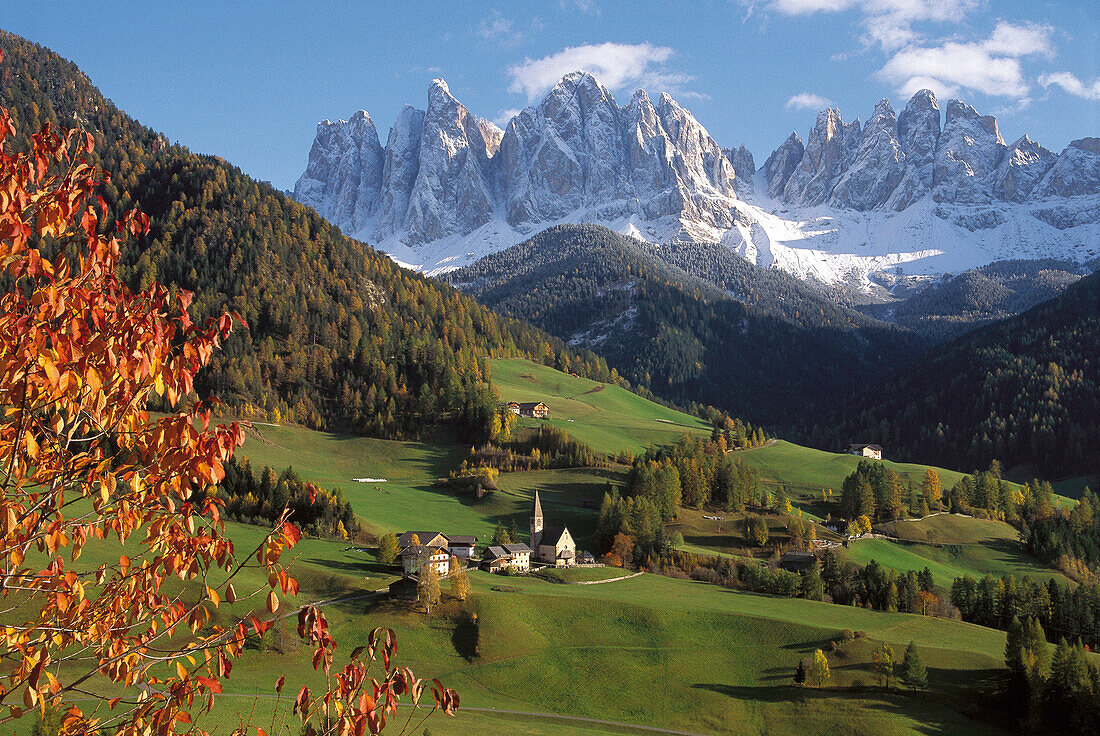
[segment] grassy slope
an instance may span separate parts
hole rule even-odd
[[[737,454],[743,461],[759,469],[763,480],[789,485],[797,496],[819,497],[821,489],[834,489],[834,498],[838,499],[843,480],[855,470],[861,458],[843,453],[830,453],[780,440],[771,445]],[[915,484],[919,484],[929,466],[909,463],[897,463],[886,459],[885,464],[903,476],[908,476]],[[951,488],[964,474],[960,472],[936,467],[943,488]]]
[[[811,722],[814,734],[849,734],[991,733],[990,727],[967,718],[952,707],[962,685],[983,680],[1000,667],[1004,634],[963,623],[733,592],[713,586],[652,576],[593,586],[557,585],[534,579],[504,579],[474,573],[475,595],[471,602],[481,621],[480,657],[469,661],[459,656],[452,641],[453,631],[447,620],[413,614],[395,604],[356,602],[328,609],[344,652],[364,639],[371,625],[391,625],[399,630],[400,660],[422,676],[430,674],[458,689],[466,706],[576,715],[710,734],[802,734]],[[852,689],[858,680],[871,685],[870,643],[856,642],[845,657],[832,657],[835,689],[824,692],[793,688],[789,678],[798,659],[823,646],[843,628],[866,631],[870,639],[889,642],[899,652],[911,639],[921,647],[936,693],[920,697]],[[259,655],[251,652],[235,669],[227,691],[237,693],[269,692],[277,673],[286,673],[289,681],[316,681],[300,653]],[[456,720],[438,718],[428,723],[433,734],[498,733],[515,719],[466,712]],[[524,718],[528,733],[606,733],[615,729]],[[519,592],[496,592],[489,588],[505,584]]]
[[[686,431],[709,435],[710,426],[703,420],[651,402],[624,389],[565,374],[552,368],[517,359],[490,360],[492,383],[498,390],[503,401],[544,401],[551,409],[550,423],[562,427],[572,437],[587,443],[597,452],[615,453],[627,448],[638,454],[650,445],[672,444]],[[521,419],[521,426],[537,426],[541,420]]]
[[[566,523],[582,541],[594,527],[596,510],[582,507],[582,501],[593,501],[598,509],[607,481],[618,482],[623,469],[593,469],[542,471],[501,475],[499,490],[478,504],[433,485],[461,460],[469,448],[463,446],[390,441],[312,431],[294,426],[260,426],[264,441],[251,436],[237,455],[249,458],[256,473],[265,464],[280,470],[291,465],[300,475],[326,488],[342,488],[358,516],[374,531],[418,529],[440,529],[489,537],[499,520],[509,527],[513,522],[526,534],[535,489],[539,490],[544,506],[554,523]],[[357,483],[353,478],[386,478],[386,483]]]
[[[849,559],[864,565],[872,559],[885,566],[900,570],[920,569],[927,566],[931,569],[938,585],[948,588],[954,578],[967,574],[979,577],[987,574],[1025,576],[1044,581],[1054,578],[1064,585],[1069,581],[1060,573],[1044,565],[1026,552],[1019,540],[1017,530],[1004,522],[949,515],[937,515],[918,521],[902,521],[879,525],[876,530],[889,535],[919,543],[898,543],[882,539],[859,540],[852,542],[848,550]]]

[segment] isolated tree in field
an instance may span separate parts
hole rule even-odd
[[[471,588],[470,580],[466,571],[461,569],[451,577],[450,592],[453,597],[459,600],[465,600],[469,595]]]
[[[425,606],[426,613],[430,615],[432,606],[439,602],[441,593],[440,588],[439,576],[433,564],[425,564],[420,567],[418,586],[418,601]]]
[[[873,664],[874,670],[879,679],[880,683],[889,691],[895,672],[895,656],[891,647],[887,643],[883,643],[873,652]]]
[[[913,690],[924,690],[927,685],[927,671],[914,642],[910,642],[906,649],[902,662],[898,670],[898,675],[902,682]]]
[[[940,510],[942,499],[942,487],[940,479],[937,472],[933,468],[928,468],[925,473],[922,483],[922,493],[930,508]]]
[[[800,659],[796,667],[795,673],[793,678],[796,685],[803,686],[807,679],[807,671],[803,660]]]
[[[378,559],[380,563],[387,565],[393,564],[397,557],[399,550],[397,537],[393,532],[388,532],[381,537],[379,544],[379,548]]]
[[[4,575],[0,624],[5,654],[0,659],[0,724],[52,709],[62,713],[59,733],[172,734],[209,709],[249,638],[262,636],[272,625],[260,610],[243,616],[225,609],[212,621],[213,609],[256,595],[272,616],[299,585],[279,560],[301,537],[285,511],[255,548],[240,555],[225,532],[220,500],[212,489],[224,476],[224,466],[245,437],[241,425],[211,427],[211,401],[180,405],[192,392],[194,378],[232,328],[229,314],[196,326],[187,314],[193,295],[154,283],[135,294],[115,275],[124,238],[146,233],[149,219],[137,211],[108,223],[106,205],[92,194],[104,175],[84,162],[96,140],[83,130],[61,135],[48,125],[30,139],[28,154],[10,156],[5,143],[16,131],[6,111],[0,109],[0,372],[0,565]],[[393,666],[394,633],[376,629],[365,659],[356,651],[331,690],[316,697],[305,687],[296,698],[295,713],[336,732],[380,732],[400,693],[421,697],[410,672]],[[330,674],[335,646],[322,611],[308,605],[299,612],[298,634],[314,646],[313,666]],[[453,692],[433,687],[437,707],[451,713],[459,702]],[[153,420],[145,408],[155,394],[175,413]],[[376,686],[365,672],[380,653],[384,664]],[[102,564],[77,563],[88,548]],[[248,578],[265,580],[237,594]],[[118,693],[108,700],[88,695],[96,692]],[[55,257],[38,250],[47,241]]]
[[[828,660],[824,652],[820,649],[816,649],[814,653],[808,674],[808,681],[814,687],[821,687],[830,680],[831,676]]]

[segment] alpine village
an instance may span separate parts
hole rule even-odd
[[[0,22],[0,628],[0,734],[131,736],[507,735],[852,736],[1100,735],[1100,247],[1100,9],[1092,2],[643,2],[185,4],[75,2],[8,4]]]

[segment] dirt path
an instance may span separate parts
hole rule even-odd
[[[580,581],[566,582],[567,585],[592,585],[616,582],[629,579],[640,576],[645,573],[639,571],[635,573],[609,579],[590,581]]]

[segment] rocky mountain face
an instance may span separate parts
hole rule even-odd
[[[873,274],[886,272],[935,277],[1007,259],[1064,258],[1083,263],[1100,256],[1100,138],[1081,138],[1056,155],[1026,136],[1006,145],[994,119],[955,99],[942,112],[936,96],[926,89],[915,94],[898,114],[887,98],[878,102],[866,123],[846,121],[835,107],[821,111],[805,139],[793,132],[759,168],[746,147],[722,148],[690,112],[665,93],[655,102],[640,89],[624,107],[590,74],[578,71],[564,76],[540,102],[521,111],[503,129],[473,114],[452,95],[442,79],[431,82],[425,110],[405,106],[383,145],[369,115],[362,110],[347,120],[320,122],[305,172],[296,184],[294,195],[352,235],[385,250],[401,263],[433,274],[456,268],[515,244],[556,223],[591,222],[664,246],[675,242],[718,243],[759,266],[773,267],[820,282],[873,292]]]
[[[433,80],[425,112],[407,106],[398,118],[383,150],[368,113],[361,111],[347,120],[320,122],[306,171],[296,184],[294,196],[354,234],[379,242],[397,234],[404,245],[417,246],[454,235],[465,236],[495,219],[515,228],[537,228],[583,209],[599,220],[681,218],[722,228],[732,224],[728,200],[735,196],[736,166],[695,118],[665,93],[654,105],[645,91],[639,91],[625,108],[618,105],[609,91],[590,74],[579,72],[565,76],[540,103],[521,111],[504,130],[470,113],[449,91],[444,80]],[[742,147],[733,157],[748,177],[755,172],[751,154]]]
[[[987,205],[997,202],[1021,203],[1057,197],[1100,194],[1100,138],[1086,138],[1073,142],[1058,156],[1025,136],[1006,146],[994,117],[979,114],[973,107],[957,100],[948,101],[941,130],[940,106],[933,92],[924,89],[913,96],[899,116],[895,114],[888,99],[880,100],[865,127],[857,120],[845,124],[839,110],[832,108],[820,112],[804,148],[794,132],[769,158],[764,169],[770,195],[790,205],[809,207],[826,204],[832,207],[862,211],[876,210],[901,211],[928,195],[934,202],[965,205]]]

